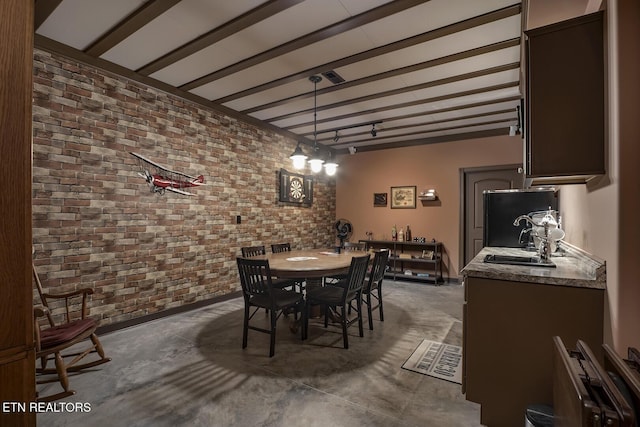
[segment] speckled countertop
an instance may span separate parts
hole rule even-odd
[[[486,263],[482,262],[488,254],[532,257],[536,253],[515,248],[486,247],[466,266],[461,271],[464,277],[474,277],[554,285],[602,289],[606,289],[606,267],[605,262],[571,245],[562,242],[560,248],[563,255],[553,254],[551,260],[557,268],[539,267]]]

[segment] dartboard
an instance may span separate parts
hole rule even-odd
[[[290,180],[289,189],[290,194],[292,198],[298,200],[302,198],[304,193],[303,184],[302,180],[296,177],[292,177]]]

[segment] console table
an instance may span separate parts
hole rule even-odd
[[[389,268],[385,274],[386,277],[390,277],[396,280],[401,280],[414,281],[439,284],[444,282],[442,265],[443,259],[443,246],[441,242],[392,241],[384,240],[359,240],[360,243],[364,243],[367,250],[372,249],[381,249],[385,248],[390,250],[390,257],[388,263]]]

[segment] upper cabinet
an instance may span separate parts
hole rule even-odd
[[[525,165],[527,177],[538,183],[568,183],[585,182],[593,176],[605,174],[605,62],[603,28],[603,12],[598,12],[554,24],[525,31],[526,65],[526,101],[525,114],[526,158]]]

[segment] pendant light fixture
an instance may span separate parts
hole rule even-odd
[[[304,168],[307,157],[302,150],[299,141],[294,151],[290,157],[293,163],[293,167],[298,170],[300,170]]]
[[[333,159],[331,152],[330,150],[328,155],[327,160],[324,164],[325,172],[328,176],[333,176],[336,174],[338,165]]]
[[[317,173],[321,171],[324,161],[320,155],[319,148],[317,145],[317,93],[317,83],[321,81],[322,77],[314,75],[309,77],[309,79],[314,85],[314,142],[313,153],[311,157],[308,161],[310,165],[312,172]]]

